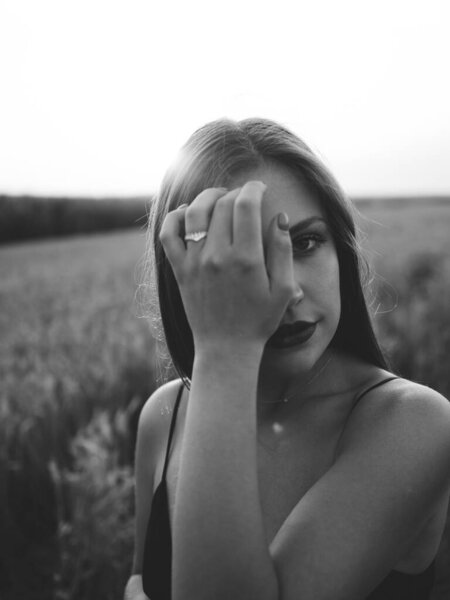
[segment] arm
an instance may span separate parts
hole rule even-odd
[[[191,390],[188,403],[174,513],[172,591],[174,600],[205,599],[274,600],[278,597],[276,576],[264,533],[258,488],[256,441],[256,396],[259,367],[265,342],[276,329],[294,292],[291,243],[288,232],[277,227],[276,218],[272,219],[268,237],[266,266],[263,248],[261,217],[261,201],[265,186],[250,181],[244,186],[226,194],[218,189],[204,190],[186,210],[186,232],[200,229],[198,220],[214,209],[206,242],[184,244],[179,235],[185,216],[181,209],[168,213],[159,236],[175,273],[194,338],[195,352]]]
[[[176,497],[174,521],[174,555],[173,590],[174,598],[221,598],[271,600],[278,597],[276,575],[265,535],[259,498],[257,472],[256,415],[256,389],[261,351],[257,347],[214,350],[196,355],[183,440],[182,459]]]
[[[450,404],[444,397],[424,386],[408,383],[404,388],[387,393],[380,390],[366,397],[355,410],[344,433],[341,450],[333,466],[302,498],[287,518],[270,546],[270,553],[275,563],[280,585],[280,597],[284,600],[346,600],[365,598],[400,560],[417,534],[449,492],[450,474]]]
[[[177,537],[175,563],[181,566],[174,574],[175,585],[185,592],[184,597],[193,597],[192,589],[201,590],[204,598],[278,598],[284,600],[348,600],[365,598],[397,563],[448,491],[450,479],[450,405],[446,399],[425,387],[412,385],[404,390],[370,396],[358,407],[345,432],[341,451],[334,465],[302,498],[287,518],[267,551],[258,496],[254,447],[247,443],[253,420],[242,413],[242,402],[232,417],[240,392],[247,384],[252,365],[243,366],[242,361],[224,360],[223,376],[217,368],[213,371],[213,357],[209,356],[195,366],[197,384],[192,386],[191,424],[186,422],[184,456],[179,482],[175,523]],[[230,383],[229,370],[242,376],[242,384],[234,383],[228,395],[220,391],[221,382]],[[212,399],[218,398],[232,405],[222,412]],[[204,402],[194,402],[194,391]],[[212,405],[209,412],[202,409],[208,402]],[[227,420],[233,418],[234,427]]]

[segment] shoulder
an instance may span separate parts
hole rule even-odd
[[[403,378],[397,378],[369,390],[357,403],[349,418],[349,425],[366,423],[366,426],[377,427],[380,420],[384,425],[387,421],[395,423],[401,422],[404,427],[420,425],[422,430],[430,431],[425,426],[432,426],[433,431],[440,430],[448,435],[450,426],[450,403],[445,397],[431,388]]]
[[[176,399],[182,383],[182,379],[177,379],[167,382],[156,389],[147,400],[143,406],[139,418],[139,427],[144,429],[149,428],[156,427],[160,424],[166,422],[168,417],[172,414],[175,406]]]
[[[449,484],[450,472],[450,403],[446,398],[431,388],[402,378],[398,378],[373,389],[363,396],[351,413],[341,438],[340,454],[351,453],[359,453],[363,447],[374,455],[390,459],[392,469],[401,470],[413,480],[417,476],[420,480],[429,477],[430,491],[434,483],[438,488]]]
[[[168,382],[157,388],[146,401],[139,415],[137,439],[137,452],[144,453],[149,457],[157,457],[159,453],[158,449],[164,446],[167,437],[178,393],[182,384],[181,379],[177,379]]]
[[[342,436],[342,445],[333,463],[299,501],[275,537],[271,549],[283,587],[288,597],[355,598],[364,597],[403,560],[409,559],[415,568],[422,556],[410,558],[412,545],[439,509],[448,491],[450,470],[450,414],[448,402],[443,396],[427,387],[402,379],[396,379],[374,388],[363,396],[348,416]],[[359,388],[359,393],[390,375],[386,372],[376,373],[372,371]],[[304,559],[305,555],[321,558],[312,562]]]

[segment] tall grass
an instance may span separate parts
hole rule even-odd
[[[395,372],[403,377],[431,387],[450,400],[450,373],[448,366],[450,351],[450,241],[450,202],[420,203],[384,205],[376,202],[361,207],[362,213],[359,222],[366,234],[367,257],[374,267],[372,310],[375,315],[374,324],[385,352]],[[450,509],[449,505],[445,530],[437,558],[436,580],[431,600],[445,600],[450,598]]]
[[[366,256],[373,268],[372,290],[367,294],[374,316],[374,324],[385,351],[395,370],[405,377],[434,388],[450,399],[450,376],[447,367],[450,345],[450,333],[448,325],[450,321],[450,244],[450,202],[422,202],[402,203],[373,203],[360,207],[362,217],[357,221],[364,232],[363,244],[366,249]]]
[[[0,408],[4,432],[0,439],[0,597],[5,598],[114,598],[129,571],[132,552],[131,522],[132,518],[131,469],[137,419],[142,404],[154,388],[153,371],[153,344],[146,325],[135,317],[134,296],[134,268],[142,247],[142,239],[135,233],[95,238],[90,237],[5,248],[0,252],[0,340],[0,374],[2,385]]]
[[[154,346],[146,325],[137,318],[134,297],[136,286],[135,268],[143,250],[143,235],[134,232],[4,247],[0,251],[0,418],[4,425],[0,443],[0,593],[2,599],[109,600],[121,598],[131,566],[133,543],[133,457],[137,420],[142,404],[156,386]],[[366,231],[370,257],[376,269],[372,307],[376,315],[374,322],[395,369],[401,374],[450,396],[450,378],[446,368],[449,352],[450,242],[448,238],[450,206],[391,208],[374,204],[362,208],[361,223]],[[449,575],[443,565],[450,564],[447,535],[441,548],[439,580],[434,600],[450,597]]]

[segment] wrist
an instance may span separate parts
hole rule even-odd
[[[192,411],[195,405],[200,405],[205,418],[204,408],[206,404],[211,408],[214,418],[219,417],[220,421],[225,422],[228,417],[233,424],[238,417],[244,422],[244,407],[248,407],[249,415],[253,415],[256,401],[257,389],[261,360],[263,348],[252,345],[238,348],[234,345],[213,345],[200,347],[194,356],[189,403]]]
[[[241,342],[234,340],[219,340],[213,341],[194,342],[195,354],[194,361],[201,362],[207,361],[212,362],[218,361],[233,362],[239,362],[243,361],[243,364],[249,365],[257,363],[259,367],[264,350],[264,343],[252,341],[245,341]]]
[[[225,382],[230,386],[230,377],[233,381],[233,385],[240,385],[244,382],[252,385],[257,383],[264,346],[256,344],[235,344],[222,343],[220,344],[208,344],[202,345],[195,351],[192,377],[205,381],[209,381],[214,386],[221,386]]]

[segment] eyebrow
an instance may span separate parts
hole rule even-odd
[[[289,230],[289,232],[291,236],[302,231],[308,227],[313,223],[317,221],[321,221],[327,225],[327,221],[324,218],[316,216],[313,216],[302,221],[298,222],[292,226]]]

